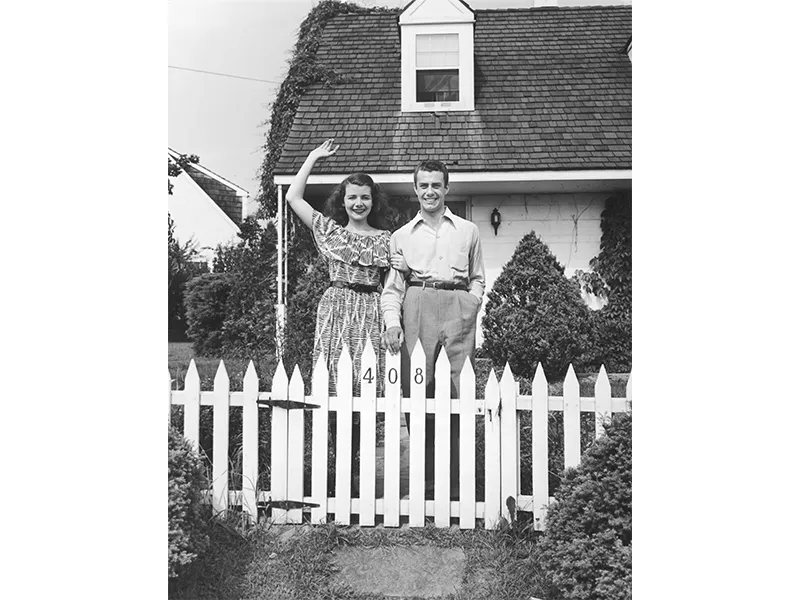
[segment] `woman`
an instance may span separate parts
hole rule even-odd
[[[311,151],[287,191],[286,200],[300,220],[312,230],[314,242],[327,264],[331,283],[318,304],[313,360],[315,366],[320,353],[325,356],[331,378],[331,392],[335,394],[337,363],[345,344],[354,362],[354,392],[359,392],[361,376],[374,376],[380,389],[383,370],[383,354],[380,350],[380,337],[383,327],[380,306],[380,293],[383,276],[392,264],[389,255],[390,232],[385,221],[387,202],[379,187],[368,174],[355,173],[347,177],[336,189],[326,202],[324,215],[313,209],[303,198],[306,182],[316,161],[334,155],[340,146],[333,146],[333,138]],[[360,374],[361,355],[367,339],[371,340],[379,362],[378,373]],[[395,264],[400,270],[405,266],[402,258],[396,257]]]

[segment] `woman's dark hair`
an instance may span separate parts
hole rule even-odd
[[[346,186],[350,184],[357,186],[369,186],[371,190],[372,202],[372,207],[367,219],[368,224],[377,229],[388,230],[389,226],[387,219],[388,201],[386,196],[377,183],[366,173],[353,173],[340,183],[326,201],[324,208],[324,214],[332,219],[341,226],[345,227],[349,220],[344,205]]]

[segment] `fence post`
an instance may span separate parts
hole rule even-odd
[[[435,390],[434,415],[435,421],[434,430],[436,450],[434,458],[435,462],[434,471],[434,522],[437,527],[450,527],[450,507],[451,431],[450,362],[443,347],[435,363]]]
[[[257,523],[258,519],[257,505],[258,483],[258,444],[259,422],[259,409],[257,403],[259,388],[259,381],[252,359],[246,371],[243,382],[242,441],[242,510],[249,514],[253,523]]]
[[[485,432],[485,480],[484,525],[486,529],[497,529],[502,508],[501,499],[501,410],[500,391],[494,369],[491,369],[485,388],[485,404],[486,408],[484,420]]]
[[[336,479],[335,522],[344,525],[350,525],[351,505],[351,447],[353,404],[352,362],[347,345],[345,345],[340,355],[337,367],[337,402]]]
[[[194,359],[191,359],[184,383],[184,436],[191,444],[194,450],[199,452],[200,410],[200,380]]]
[[[509,499],[513,500],[513,505],[517,507],[519,492],[519,469],[518,426],[516,386],[509,364],[506,362],[500,383],[500,393],[502,405],[501,428],[501,487],[502,513],[507,522],[512,523],[512,518],[509,508]]]
[[[359,497],[359,524],[363,526],[375,526],[375,504],[376,486],[375,477],[376,455],[376,394],[377,366],[376,355],[370,339],[368,337],[361,356],[361,373],[358,374],[360,383],[360,449],[359,482],[360,486]]]
[[[287,500],[303,502],[304,490],[303,482],[304,478],[304,421],[305,411],[301,409],[292,409],[284,412],[288,412],[287,463]],[[302,403],[305,401],[304,384],[298,365],[295,365],[289,385],[289,400]],[[287,523],[302,523],[302,508],[288,510],[287,517]]]
[[[544,530],[544,522],[549,499],[548,427],[548,397],[549,393],[548,384],[541,362],[537,366],[533,381],[532,416],[532,445],[533,467],[533,507],[534,529],[538,531]]]
[[[571,468],[579,466],[581,452],[580,445],[581,438],[580,433],[580,394],[579,383],[572,364],[570,363],[563,387],[564,404],[563,417],[564,443],[564,468]]]
[[[604,435],[604,425],[607,419],[611,418],[611,392],[610,383],[604,365],[601,365],[595,386],[595,435],[596,439]]]
[[[327,500],[328,494],[327,485],[328,449],[329,397],[329,376],[324,353],[320,353],[313,371],[312,384],[312,392],[315,404],[319,404],[319,408],[313,411],[312,424],[312,502],[320,505],[311,509],[311,523],[324,523],[327,519]]]
[[[409,527],[423,527],[425,523],[425,457],[426,389],[425,375],[426,367],[425,363],[426,357],[420,341],[418,339],[410,358],[410,424],[409,435],[410,439],[409,474]]]
[[[270,500],[275,501],[287,500],[287,456],[288,410],[273,405],[271,419],[271,425]],[[288,381],[282,359],[280,359],[273,377],[271,396],[273,400],[288,399]],[[281,524],[286,524],[287,510],[279,508],[272,508],[272,521]]]
[[[229,502],[228,492],[229,438],[229,428],[230,384],[224,361],[220,361],[214,382],[213,425],[213,459],[212,506],[215,512],[227,511]]]
[[[475,416],[476,412],[475,391],[475,376],[471,361],[467,356],[460,375],[460,457],[459,498],[459,528],[464,529],[475,529],[475,512],[476,455]]]
[[[385,431],[384,478],[384,527],[398,527],[400,523],[400,455],[401,397],[402,393],[400,380],[401,366],[400,352],[393,355],[386,351],[385,358]]]

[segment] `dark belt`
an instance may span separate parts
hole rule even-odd
[[[379,291],[379,285],[368,285],[364,284],[352,283],[344,281],[335,280],[330,282],[330,287],[339,288],[346,288],[361,293],[371,293]]]
[[[429,288],[447,290],[457,290],[468,291],[468,288],[466,284],[460,283],[440,281],[408,281],[407,286]]]

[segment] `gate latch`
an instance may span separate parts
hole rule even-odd
[[[269,399],[265,400],[257,400],[257,405],[283,408],[288,410],[293,409],[310,409],[319,408],[321,405],[312,404],[298,401],[283,399]]]
[[[284,500],[276,501],[270,500],[265,502],[258,502],[257,505],[260,508],[277,508],[286,510],[308,508],[318,508],[320,505],[316,503],[297,501],[289,500]]]

